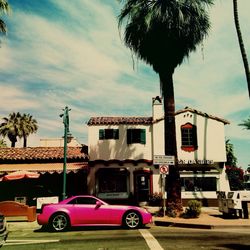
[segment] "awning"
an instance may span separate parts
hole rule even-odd
[[[35,179],[39,178],[40,174],[39,173],[27,171],[22,170],[20,171],[16,171],[6,175],[0,178],[0,181],[9,181],[23,179]]]
[[[42,174],[47,173],[52,173],[56,172],[59,173],[63,172],[63,163],[37,163],[33,164],[0,164],[0,175],[8,173],[8,174],[17,171],[35,171]],[[83,169],[87,170],[88,168],[88,163],[84,162],[76,162],[72,163],[67,163],[66,166],[67,173],[72,172],[78,172],[78,171]]]

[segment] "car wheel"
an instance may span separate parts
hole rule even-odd
[[[69,228],[70,224],[69,217],[64,213],[57,213],[53,215],[50,220],[50,229],[54,231],[61,232],[59,231],[64,231]]]
[[[123,220],[123,225],[127,228],[131,229],[135,229],[140,227],[142,223],[142,221],[141,217],[139,213],[135,211],[129,211],[124,215]]]

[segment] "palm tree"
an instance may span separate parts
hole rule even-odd
[[[239,44],[241,53],[244,66],[246,78],[247,80],[248,87],[249,99],[250,97],[250,74],[248,61],[247,56],[245,49],[244,44],[240,27],[239,19],[238,14],[238,2],[237,0],[233,0],[233,6],[234,18],[235,26],[237,34]]]
[[[9,117],[5,117],[1,119],[4,121],[0,124],[0,133],[4,138],[6,135],[11,142],[11,147],[15,147],[15,143],[17,142],[17,137],[21,138],[21,129],[20,125],[21,115],[18,111],[17,113],[13,112],[14,113],[9,114]]]
[[[244,126],[245,129],[250,130],[250,116],[247,120],[243,120],[243,123],[239,124],[239,126]]]
[[[21,122],[20,126],[21,130],[21,137],[22,137],[24,141],[23,142],[23,147],[27,147],[27,138],[30,134],[35,133],[37,132],[38,128],[37,122],[36,119],[33,118],[32,115],[28,114],[23,114],[20,121]]]
[[[167,201],[168,205],[174,205],[173,209],[178,211],[182,210],[180,177],[178,168],[175,123],[175,104],[173,80],[174,69],[183,62],[184,58],[189,56],[190,52],[195,51],[197,46],[201,43],[208,33],[210,25],[206,7],[212,4],[213,0],[189,0],[191,1],[181,0],[123,0],[124,5],[119,16],[119,29],[124,22],[125,24],[124,41],[126,46],[130,49],[135,56],[152,66],[154,71],[159,74],[161,92],[164,99],[165,125],[165,154],[175,156],[176,160],[176,165],[170,167],[167,189]]]
[[[0,139],[0,148],[4,148],[8,146],[7,145],[6,142],[2,139]]]
[[[7,0],[0,0],[0,16],[1,18],[1,15],[4,13],[5,14],[9,12],[10,10],[9,4],[8,4]],[[5,22],[0,18],[0,28],[0,33],[6,34],[7,30]]]

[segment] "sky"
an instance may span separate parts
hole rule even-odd
[[[136,61],[134,68],[130,50],[126,48],[122,40],[122,33],[118,31],[117,17],[121,8],[119,1],[113,0],[9,0],[12,10],[10,16],[2,16],[8,27],[8,33],[6,37],[1,36],[0,61],[0,98],[1,102],[0,117],[5,117],[12,112],[30,113],[37,121],[39,128],[36,134],[31,135],[28,139],[28,146],[40,146],[40,138],[57,138],[62,137],[64,128],[60,114],[65,106],[70,107],[70,131],[80,143],[88,144],[88,130],[86,124],[91,116],[152,116],[151,104],[152,98],[160,94],[159,81],[158,76],[151,67],[140,61]],[[174,73],[175,98],[176,110],[181,109],[187,106],[230,121],[230,125],[225,126],[226,137],[233,144],[235,154],[238,160],[238,166],[244,169],[250,164],[250,132],[237,124],[250,117],[250,101],[248,96],[247,85],[233,19],[232,0],[215,0],[214,6],[209,10],[211,25],[209,35],[204,41]],[[249,12],[250,6],[250,0],[238,1],[241,28],[247,54],[250,61],[250,32],[249,28],[250,18]]]

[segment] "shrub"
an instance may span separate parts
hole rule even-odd
[[[149,205],[154,206],[161,206],[162,204],[162,199],[163,201],[162,194],[163,193],[159,192],[160,193],[156,192],[152,194],[149,199]]]
[[[166,209],[166,215],[170,217],[174,217],[173,218],[177,217],[177,214],[175,208],[175,204],[173,203],[168,203],[168,205]]]
[[[189,218],[198,218],[201,212],[201,207],[202,205],[200,201],[194,200],[189,200],[184,215],[184,217]]]

